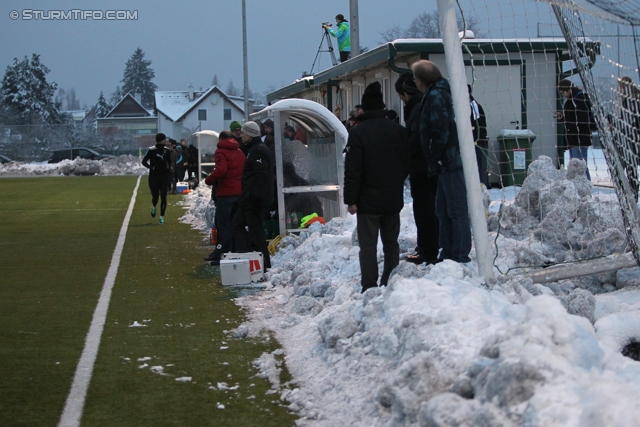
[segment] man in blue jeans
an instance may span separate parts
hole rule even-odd
[[[449,259],[461,263],[470,262],[469,254],[472,246],[470,222],[468,212],[467,197],[450,87],[448,82],[434,63],[427,60],[420,60],[412,65],[416,85],[420,91],[424,93],[421,108],[420,137],[422,150],[428,164],[429,174],[438,174],[438,184],[436,192],[436,212],[439,222],[439,239],[441,251],[439,259]]]

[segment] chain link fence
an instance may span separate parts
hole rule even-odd
[[[116,155],[127,154],[137,155],[154,143],[153,135],[139,137],[113,129],[98,134],[90,129],[82,129],[73,124],[67,124],[51,125],[47,124],[25,125],[0,125],[0,153],[16,161],[27,162],[39,162],[48,160],[54,150],[77,147],[86,147],[91,148],[101,153]]]

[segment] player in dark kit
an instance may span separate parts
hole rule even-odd
[[[152,196],[152,201],[151,216],[155,218],[156,214],[156,207],[160,196],[161,201],[159,223],[164,225],[164,217],[167,204],[167,190],[170,182],[171,168],[171,152],[166,146],[168,141],[166,136],[162,133],[156,134],[156,145],[150,148],[143,159],[142,164],[150,170],[149,177],[149,185]]]

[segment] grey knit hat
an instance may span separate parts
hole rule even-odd
[[[244,123],[241,128],[241,132],[253,138],[258,137],[261,135],[260,128],[257,123],[256,123],[252,121],[247,121],[249,122]]]

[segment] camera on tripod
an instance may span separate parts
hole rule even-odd
[[[328,26],[331,27],[332,25],[332,23],[327,22],[323,22],[322,25],[322,27]]]

